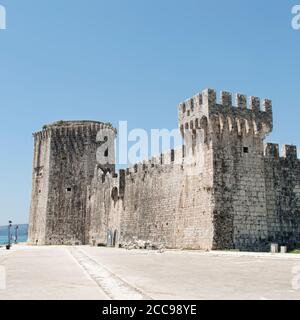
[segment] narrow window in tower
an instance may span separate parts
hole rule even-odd
[[[38,178],[43,176],[43,167],[38,167],[34,169],[35,171],[36,177]]]
[[[111,197],[115,203],[118,199],[118,189],[119,188],[115,187],[112,189],[111,196]]]
[[[173,148],[171,151],[171,162],[174,162],[175,158],[175,153]]]
[[[192,99],[190,101],[191,109],[192,113],[194,110],[194,100]]]
[[[248,147],[244,147],[243,150],[244,153],[249,153],[249,148]]]
[[[65,190],[68,192],[71,192],[72,190],[73,189],[69,187]]]
[[[107,157],[108,157],[108,147],[105,151],[104,156]]]

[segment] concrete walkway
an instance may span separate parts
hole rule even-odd
[[[15,246],[11,252],[0,248],[0,266],[6,267],[7,279],[7,290],[0,290],[0,299],[150,299],[300,299],[300,255],[280,255],[227,252],[169,251],[162,253],[143,250],[134,250],[128,251],[120,249],[91,247],[87,246],[73,247],[37,247]]]
[[[107,295],[103,291],[89,276],[72,256],[67,248],[63,247],[23,247],[15,246],[12,250],[8,251],[0,249],[0,265],[5,267],[7,276],[6,283],[6,290],[0,290],[0,299],[16,299],[21,300],[26,299],[41,300],[48,299],[52,300],[57,299],[107,299]]]

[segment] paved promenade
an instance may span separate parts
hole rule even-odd
[[[0,299],[300,299],[300,255],[281,255],[225,252],[169,251],[159,253],[154,251],[136,250],[127,251],[120,249],[91,247],[87,246],[71,247],[32,247],[19,245],[14,247],[10,252],[0,248],[0,267],[6,270],[6,290],[0,290]]]

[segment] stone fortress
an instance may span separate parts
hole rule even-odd
[[[29,227],[29,243],[42,245],[61,244],[86,244],[116,246],[137,239],[163,245],[168,248],[215,250],[234,249],[252,251],[269,251],[271,242],[286,245],[289,249],[300,248],[300,163],[295,146],[284,145],[280,156],[278,144],[264,144],[264,139],[273,129],[272,101],[264,99],[262,106],[258,97],[250,97],[248,105],[246,96],[237,93],[235,107],[232,102],[232,94],[221,91],[221,101],[217,102],[216,91],[207,89],[179,105],[179,127],[184,140],[184,146],[135,165],[130,169],[115,171],[114,160],[115,155],[114,142],[116,131],[110,124],[91,121],[63,121],[44,126],[43,130],[34,134],[33,186]],[[101,156],[107,161],[98,163],[96,157],[98,146],[108,142],[108,147]],[[106,133],[102,141],[97,138],[102,129]]]

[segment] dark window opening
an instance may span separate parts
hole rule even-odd
[[[72,188],[67,188],[66,190],[67,192],[71,192],[72,190]]]
[[[107,157],[108,157],[108,149],[106,149],[104,153],[104,156]]]
[[[171,151],[171,162],[174,162],[175,158],[175,153],[173,149]]]
[[[34,169],[35,171],[36,177],[38,178],[43,176],[43,167],[38,167]]]
[[[111,196],[111,197],[115,203],[118,199],[118,189],[119,188],[115,187],[112,189]]]
[[[243,150],[244,153],[249,153],[249,148],[248,147],[244,147]]]
[[[192,98],[190,101],[191,107],[191,111],[195,110],[194,109],[194,101]]]

